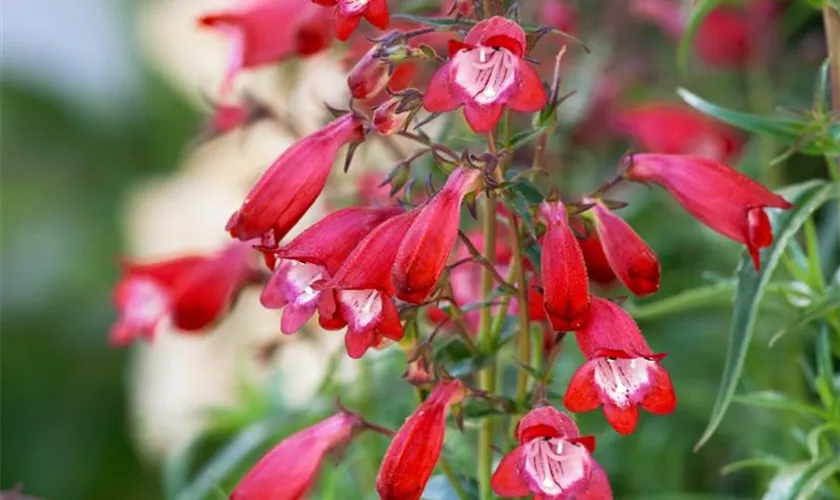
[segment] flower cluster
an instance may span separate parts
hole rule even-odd
[[[540,161],[545,139],[555,131],[560,74],[546,85],[532,62],[536,31],[499,15],[477,19],[471,2],[452,2],[446,12],[458,26],[471,28],[462,39],[450,33],[445,59],[429,44],[416,41],[442,29],[415,26],[368,39],[348,75],[349,111],[338,111],[332,122],[283,151],[261,176],[224,227],[236,241],[212,256],[188,256],[151,264],[128,265],[114,295],[122,316],[112,331],[112,343],[124,345],[141,336],[152,340],[159,323],[167,317],[182,331],[202,330],[222,315],[243,285],[261,283],[261,305],[282,311],[279,331],[292,335],[315,315],[324,330],[343,330],[347,355],[355,359],[399,341],[416,355],[406,360],[410,381],[432,390],[396,433],[382,460],[375,487],[384,500],[419,500],[442,455],[449,412],[463,419],[462,406],[469,398],[483,398],[500,405],[515,423],[515,446],[480,483],[502,497],[612,499],[608,476],[593,458],[595,439],[581,434],[572,417],[550,405],[543,380],[535,383],[532,402],[521,392],[513,409],[471,373],[456,379],[434,354],[438,330],[454,331],[475,356],[494,358],[503,346],[492,326],[514,313],[519,323],[518,342],[528,346],[531,321],[543,328],[549,375],[565,333],[573,333],[585,360],[569,381],[561,403],[569,413],[602,409],[608,423],[621,435],[635,432],[640,408],[658,415],[674,411],[676,395],[661,353],[654,353],[629,313],[614,298],[625,290],[639,297],[654,294],[660,288],[661,268],[655,252],[616,211],[626,204],[607,195],[620,182],[655,183],[665,188],[686,211],[708,227],[745,246],[758,270],[761,252],[774,238],[766,209],[790,209],[790,203],[724,163],[738,156],[744,140],[726,127],[678,107],[662,103],[618,108],[608,128],[632,138],[643,152],[622,158],[616,176],[594,191],[564,198],[527,180],[531,170],[550,169]],[[385,0],[263,0],[244,10],[209,14],[199,24],[224,31],[232,40],[232,53],[222,95],[227,95],[238,71],[324,50],[332,38],[350,40],[363,18],[374,28],[388,28],[390,17]],[[230,498],[245,500],[302,498],[311,489],[325,456],[371,426],[359,415],[344,410],[282,441],[243,478]],[[287,236],[322,193],[341,149],[396,138],[414,141],[421,149],[399,163],[385,181],[403,200],[336,209],[289,240]],[[518,114],[532,114],[538,138],[533,169],[521,167],[508,131]],[[453,125],[461,120],[457,108],[463,108],[464,130],[479,140],[460,152],[426,134],[421,127],[442,115]],[[243,108],[219,108],[214,123],[218,134],[251,122]],[[431,159],[426,193],[416,190],[419,158]],[[404,64],[412,64],[416,87],[394,81]],[[550,8],[553,24],[570,24],[568,12]],[[481,228],[473,227],[463,207],[474,213],[482,205]],[[424,79],[418,65],[437,65]],[[558,72],[564,47],[556,46]],[[479,453],[492,454],[492,441]],[[446,177],[437,191],[433,181]],[[634,2],[641,13],[647,2]],[[429,335],[417,334],[430,325]]]

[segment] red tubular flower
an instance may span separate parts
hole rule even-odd
[[[442,452],[446,423],[446,414],[449,407],[462,401],[466,395],[466,391],[459,379],[440,381],[428,398],[412,413],[399,430],[390,445],[383,459],[377,478],[377,490],[381,500],[419,500]]]
[[[389,82],[390,78],[390,66],[388,62],[381,59],[382,45],[377,44],[370,48],[359,60],[351,70],[348,75],[347,82],[351,95],[357,99],[367,99],[376,96],[385,89]]]
[[[228,93],[236,75],[241,70],[276,63],[295,55],[305,56],[317,53],[326,48],[331,41],[330,24],[318,7],[305,0],[260,0],[242,9],[208,14],[199,18],[199,25],[220,30],[232,38],[232,49],[227,72],[222,88],[222,94]]]
[[[547,101],[547,95],[537,72],[524,59],[527,46],[525,33],[516,22],[497,16],[480,22],[470,30],[463,42],[449,41],[449,60],[437,70],[427,88],[423,101],[424,108],[432,112],[445,112],[454,110],[463,105],[465,118],[475,133],[486,133],[493,129],[500,118],[505,106],[513,110],[528,113],[539,111]]]
[[[700,59],[710,67],[727,69],[744,67],[754,55],[750,38],[748,17],[745,12],[732,7],[720,6],[709,12],[698,29],[695,39],[694,49]]]
[[[397,297],[405,301],[419,304],[425,301],[437,284],[457,238],[460,219],[461,202],[466,194],[475,189],[480,170],[461,167],[452,172],[442,190],[438,193],[420,209],[420,213],[409,229],[402,241],[393,266],[392,275]]]
[[[772,229],[765,208],[789,209],[793,206],[782,197],[771,192],[755,181],[722,163],[700,157],[683,155],[639,154],[630,157],[626,177],[635,181],[656,183],[666,188],[689,213],[712,229],[746,246],[757,270],[760,269],[759,249],[769,246],[773,240]]]
[[[360,416],[347,412],[341,412],[286,438],[265,455],[246,475],[235,488],[230,496],[230,500],[298,500],[304,498],[317,476],[322,463],[329,452],[348,443],[362,423]]]
[[[597,233],[594,229],[589,227],[580,220],[572,220],[570,225],[577,234],[578,244],[581,250],[586,266],[587,275],[590,280],[603,285],[607,285],[613,283],[617,277],[610,266]]]
[[[402,101],[398,98],[392,98],[376,107],[373,114],[372,123],[373,129],[379,134],[385,136],[390,136],[402,130],[410,114],[408,110],[397,113],[397,110]]]
[[[595,200],[586,200],[595,204],[592,209],[596,231],[609,265],[619,280],[633,293],[638,296],[644,296],[655,292],[659,289],[660,279],[660,266],[655,254],[624,220],[612,213],[602,202]]]
[[[265,247],[273,248],[302,217],[324,188],[337,152],[344,144],[364,140],[363,121],[351,113],[338,118],[319,131],[300,140],[289,148],[269,167],[249,193],[240,209],[232,215],[226,227],[233,237],[244,241],[260,237]]]
[[[734,129],[686,107],[667,103],[654,103],[622,111],[616,121],[619,128],[633,137],[638,145],[649,152],[671,154],[691,154],[709,158],[718,161],[724,161],[738,156],[743,145],[743,137]]]
[[[112,345],[119,346],[126,345],[142,336],[152,341],[157,328],[163,319],[169,318],[178,329],[191,332],[201,330],[217,320],[226,310],[235,294],[251,276],[250,258],[253,252],[248,244],[235,243],[213,256],[188,256],[145,264],[128,263],[124,270],[124,276],[115,288],[115,304],[121,315],[111,330],[110,338]]]
[[[313,2],[323,6],[330,7],[334,6],[334,17],[336,37],[342,41],[346,41],[358,26],[363,16],[371,25],[383,30],[389,25],[389,16],[387,0],[312,0]]]
[[[349,357],[359,358],[371,347],[379,347],[385,339],[400,340],[404,333],[393,298],[394,288],[391,282],[391,270],[401,241],[419,212],[415,210],[392,218],[379,225],[364,238],[347,258],[331,280],[314,288],[322,290],[335,289],[337,311],[321,311],[327,315],[338,314],[347,323],[348,329],[344,339]]]
[[[278,263],[276,268],[260,297],[261,303],[268,308],[285,308],[281,324],[281,331],[287,334],[294,333],[318,310],[335,311],[334,292],[314,290],[313,284],[322,280],[329,280],[362,239],[381,223],[403,212],[400,207],[376,208],[351,207],[334,212],[307,229],[290,242],[275,252]]]
[[[592,296],[588,320],[576,334],[577,341],[588,361],[574,373],[564,398],[564,404],[570,411],[579,412],[591,411],[603,405],[604,414],[612,427],[621,434],[630,434],[635,430],[638,419],[638,406],[654,414],[666,414],[672,412],[676,405],[676,399],[669,375],[659,364],[665,354],[653,354],[633,319],[619,306],[608,300]]]
[[[585,263],[581,250],[569,224],[565,206],[560,202],[543,202],[540,206],[540,212],[547,225],[547,230],[542,243],[541,261],[544,295],[544,307],[554,331],[568,331],[578,328],[586,316],[589,305],[589,293]]]
[[[568,416],[551,407],[538,407],[526,414],[517,425],[516,436],[519,446],[502,458],[491,479],[491,487],[496,494],[505,498],[524,497],[530,495],[539,500],[611,500],[613,496],[606,473],[591,456],[595,446],[595,438],[591,436],[581,437],[578,428]]]

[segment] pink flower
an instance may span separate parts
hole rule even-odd
[[[578,428],[568,416],[548,406],[534,409],[524,416],[517,426],[516,435],[519,446],[502,458],[491,479],[491,487],[496,494],[505,498],[524,497],[530,495],[539,500],[609,500],[613,498],[608,479],[604,471],[591,456],[595,446],[595,438],[591,436],[581,437]]]
[[[546,202],[540,204],[540,212],[546,223],[547,230],[542,242],[541,263],[544,293],[544,303],[545,311],[555,331],[568,331],[578,328],[586,316],[589,306],[589,293],[586,269],[583,255],[567,218],[567,211],[562,202]]]
[[[383,459],[377,478],[376,486],[381,500],[419,500],[433,472],[442,451],[446,425],[446,414],[449,407],[462,401],[466,395],[466,391],[459,379],[440,381],[430,395],[412,414],[400,428],[390,445]]]
[[[659,288],[660,280],[660,266],[655,254],[639,236],[633,230],[628,223],[610,211],[602,202],[595,200],[586,200],[595,203],[591,210],[595,224],[596,231],[608,263],[618,279],[632,292],[639,297],[656,292]]]
[[[351,207],[334,212],[308,228],[293,240],[275,252],[275,256],[279,259],[275,271],[261,294],[261,303],[268,308],[284,308],[280,331],[287,334],[296,332],[317,310],[335,311],[334,292],[313,289],[313,283],[324,280],[329,280],[362,239],[381,223],[403,212],[400,207],[378,208]]]
[[[626,133],[632,136],[639,146],[648,152],[671,154],[690,154],[705,157],[718,161],[724,161],[738,156],[743,145],[743,137],[734,129],[686,107],[667,103],[653,103],[647,105],[623,110],[617,120],[618,126]]]
[[[578,21],[578,14],[573,4],[567,0],[543,0],[540,4],[540,19],[541,23],[568,34],[572,34],[577,31]]]
[[[467,193],[477,188],[476,183],[481,171],[462,167],[453,171],[441,191],[419,209],[419,214],[403,238],[393,266],[392,275],[397,297],[405,301],[419,304],[426,300],[436,286],[457,238],[460,221],[461,202]]]
[[[231,493],[230,500],[298,500],[304,498],[317,476],[322,463],[329,452],[348,443],[363,422],[358,415],[346,412],[341,412],[284,439],[270,451],[248,472]]]
[[[470,30],[463,42],[449,41],[449,60],[437,70],[428,87],[423,100],[424,107],[430,112],[445,112],[454,110],[463,105],[466,120],[475,133],[486,133],[494,128],[506,106],[512,110],[529,113],[539,111],[547,101],[547,95],[538,74],[524,59],[527,46],[525,33],[521,27],[513,21],[497,16],[480,22]]]
[[[336,37],[342,41],[346,41],[358,26],[363,16],[371,25],[383,30],[389,25],[389,16],[387,0],[312,0],[313,2],[323,6],[330,7],[334,6],[334,20]]]
[[[348,87],[352,96],[357,99],[366,99],[374,97],[384,90],[388,85],[390,78],[390,64],[381,58],[383,54],[383,46],[378,44],[372,47],[362,56],[349,73],[347,79]]]
[[[269,167],[249,193],[240,209],[232,215],[226,227],[233,237],[244,241],[260,237],[264,247],[273,248],[300,219],[323,190],[338,150],[347,143],[360,141],[364,138],[362,120],[353,114],[347,114],[338,118],[319,131],[300,140],[289,148]]]
[[[208,14],[199,18],[199,25],[220,30],[232,39],[231,55],[221,93],[226,95],[230,90],[234,79],[240,70],[258,67],[279,62],[293,56],[307,56],[324,50],[331,41],[330,24],[319,9],[306,0],[258,0],[241,9]]]
[[[672,412],[676,405],[676,399],[669,375],[659,364],[665,354],[653,354],[632,318],[619,306],[608,300],[592,296],[588,320],[576,334],[577,341],[588,361],[574,373],[564,398],[564,404],[570,411],[577,412],[591,411],[601,406],[610,425],[620,434],[630,434],[635,430],[638,419],[638,406],[654,414],[666,414]]]
[[[332,279],[316,288],[322,290],[335,290],[337,302],[337,311],[322,311],[329,316],[337,313],[347,324],[348,329],[345,338],[345,344],[349,357],[360,358],[369,348],[382,346],[385,338],[399,341],[404,333],[393,298],[394,288],[391,282],[391,272],[401,240],[419,213],[415,210],[391,218],[378,226],[361,241],[336,272]]]
[[[759,249],[767,247],[773,242],[772,229],[765,208],[789,209],[793,206],[779,195],[774,194],[758,183],[737,171],[721,163],[706,158],[684,155],[639,154],[630,156],[627,177],[635,181],[656,183],[666,188],[689,213],[712,229],[746,246],[758,271],[760,267]]]
[[[216,321],[227,309],[238,290],[251,278],[252,272],[250,260],[253,252],[249,245],[235,242],[213,256],[192,255],[156,262],[143,264],[127,263],[124,269],[124,276],[116,285],[114,298],[120,317],[111,330],[110,339],[112,345],[119,346],[126,345],[141,337],[153,340],[156,330],[163,320],[170,319],[175,327],[183,331],[199,331]]]

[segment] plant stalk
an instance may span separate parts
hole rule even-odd
[[[491,498],[490,478],[492,473],[493,420],[489,418],[484,418],[479,431],[477,450],[477,477],[479,489],[479,500],[485,500]],[[484,201],[482,217],[483,221],[484,241],[483,255],[492,262],[495,260],[496,248],[496,207],[495,196],[489,192],[487,197]],[[493,339],[492,328],[493,319],[491,306],[487,305],[480,310],[480,329],[479,340],[482,352],[487,353],[492,349],[495,343]],[[479,373],[479,388],[491,394],[496,391],[496,364],[495,360]],[[480,293],[485,301],[489,301],[492,292],[494,276],[487,268],[482,268],[480,279]]]
[[[530,366],[531,361],[530,334],[530,321],[528,305],[528,285],[526,277],[522,247],[522,240],[518,218],[511,212],[510,217],[510,233],[514,275],[517,288],[518,315],[519,329],[517,336],[519,362]],[[527,396],[528,380],[529,374],[520,368],[517,372],[517,395],[516,400],[518,405],[524,405]]]

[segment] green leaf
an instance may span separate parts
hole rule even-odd
[[[791,487],[789,497],[793,500],[809,500],[813,495],[827,479],[840,472],[840,457],[829,457],[809,464],[800,474],[798,478]]]
[[[755,407],[788,411],[802,415],[809,416],[816,416],[822,418],[827,417],[827,414],[818,408],[806,404],[791,400],[784,395],[773,391],[761,391],[739,396],[734,396],[733,401],[737,403]]]
[[[240,464],[268,441],[271,437],[276,424],[273,420],[265,420],[250,426],[242,431],[233,439],[199,472],[191,484],[176,496],[176,500],[199,500],[204,498],[211,492],[217,489],[219,484],[238,468]]]
[[[794,330],[798,329],[837,311],[840,310],[840,287],[834,287],[830,292],[815,301],[793,322],[777,331],[771,339],[769,344],[771,347],[784,335]]]
[[[513,211],[522,221],[528,231],[533,238],[536,239],[536,227],[529,203],[525,197],[521,192],[513,191],[508,191],[505,196],[509,203],[510,207]]]
[[[728,109],[705,100],[684,88],[680,88],[676,91],[686,103],[703,113],[742,129],[756,133],[770,135],[788,144],[793,144],[801,137],[807,126],[807,122],[801,119],[785,118],[778,117],[774,118]]]
[[[814,428],[807,434],[806,443],[812,458],[816,460],[820,455],[820,439],[823,433],[829,431],[833,431],[840,437],[840,423],[835,421],[825,423]]]
[[[517,133],[512,137],[505,148],[515,152],[516,150],[537,138],[540,134],[544,132],[545,130],[541,128],[534,128]]]
[[[787,245],[807,219],[835,193],[833,186],[822,181],[812,181],[782,189],[779,194],[795,205],[791,210],[768,210],[775,237],[772,245],[761,252],[762,269],[757,273],[748,255],[744,251],[736,272],[737,284],[729,346],[720,388],[707,426],[695,447],[695,451],[703,446],[711,437],[720,424],[731,401],[740,377],[754,330],[759,306],[771,277],[776,268]]]
[[[475,22],[463,19],[459,20],[456,20],[448,18],[441,18],[407,14],[392,14],[390,18],[408,21],[423,25],[439,28],[448,28],[469,27],[475,24]]]
[[[835,403],[834,378],[834,372],[831,349],[829,326],[827,322],[822,322],[819,334],[815,344],[817,370],[815,384],[816,390],[825,408],[830,411],[834,408]]]
[[[691,11],[689,20],[678,47],[677,58],[678,67],[682,70],[686,68],[688,56],[690,52],[696,34],[703,21],[710,11],[724,2],[721,0],[699,0],[694,6]]]
[[[729,464],[721,469],[721,474],[725,475],[744,470],[755,468],[773,468],[778,469],[787,465],[787,463],[777,457],[769,456],[764,457],[757,457],[739,461]]]

